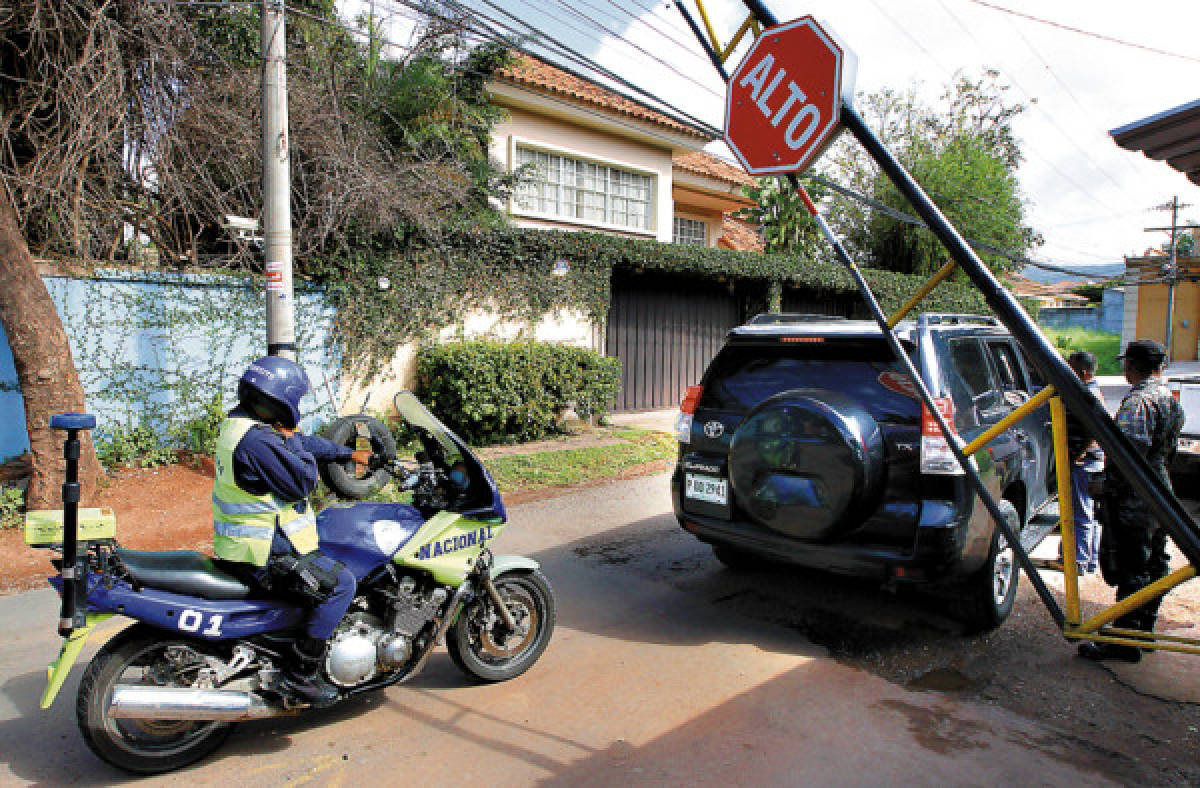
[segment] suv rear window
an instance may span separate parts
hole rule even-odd
[[[883,341],[823,341],[819,339],[810,343],[731,344],[722,349],[710,366],[699,405],[703,407],[746,412],[775,394],[797,388],[821,388],[842,393],[865,405],[877,420],[907,423],[918,420],[920,415],[918,395],[903,366]]]

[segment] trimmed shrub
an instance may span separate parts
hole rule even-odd
[[[540,342],[506,342],[480,340],[423,346],[417,357],[418,396],[452,429],[470,444],[532,441],[555,432],[555,414],[571,404],[581,418],[600,417],[612,406],[620,382],[620,362],[583,348]]]

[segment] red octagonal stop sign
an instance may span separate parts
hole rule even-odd
[[[841,102],[852,98],[855,58],[833,35],[809,16],[763,30],[728,82],[725,125],[725,141],[751,175],[766,175],[802,171],[832,142],[838,129]]]

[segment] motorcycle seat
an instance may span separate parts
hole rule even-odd
[[[198,552],[188,551],[174,551],[152,552],[115,549],[116,554],[135,582],[144,586],[213,600],[244,599],[252,595],[255,589],[228,573],[219,569],[211,558]]]

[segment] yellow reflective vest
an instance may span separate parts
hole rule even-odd
[[[217,441],[214,459],[216,474],[212,498],[214,523],[214,547],[217,558],[260,566],[267,564],[275,528],[280,527],[300,556],[319,549],[315,517],[308,508],[304,513],[297,512],[294,505],[271,494],[255,495],[237,486],[233,469],[233,454],[238,444],[249,430],[261,423],[251,419],[230,417],[221,424]]]

